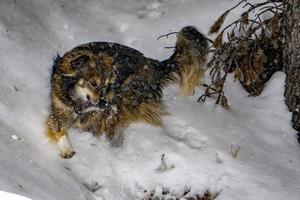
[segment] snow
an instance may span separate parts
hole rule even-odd
[[[23,197],[19,195],[16,195],[11,193],[0,191],[0,197],[1,199],[10,200],[30,200],[29,198]]]
[[[207,33],[210,26],[221,13],[237,2],[230,0],[131,0],[107,1],[85,0],[68,1],[58,0],[1,0],[0,5],[0,137],[0,190],[25,196],[37,200],[61,200],[140,199],[153,190],[158,197],[167,188],[170,192],[169,197],[178,196],[188,189],[193,193],[202,194],[208,189],[213,192],[221,192],[217,199],[228,200],[280,199],[298,200],[300,195],[300,152],[295,133],[290,124],[291,115],[284,104],[283,94],[285,75],[277,72],[268,83],[264,92],[258,97],[250,97],[231,76],[228,81],[226,91],[231,108],[229,112],[214,104],[215,99],[209,99],[204,103],[197,103],[197,99],[204,90],[200,88],[193,97],[179,97],[176,85],[166,89],[164,98],[170,115],[164,118],[164,128],[159,128],[141,123],[133,124],[124,130],[124,135],[110,144],[104,137],[96,138],[90,133],[85,133],[74,129],[70,130],[70,139],[76,153],[72,159],[64,160],[59,157],[57,149],[44,136],[44,125],[49,109],[49,81],[52,59],[58,53],[62,54],[79,44],[94,41],[109,41],[124,44],[142,51],[146,56],[162,60],[169,57],[172,51],[162,47],[174,46],[175,36],[156,40],[159,35],[178,30],[187,25],[197,26],[203,33]],[[0,200],[10,200],[6,193],[0,192]],[[231,155],[236,148],[240,148],[236,158]]]

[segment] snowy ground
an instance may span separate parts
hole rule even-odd
[[[295,134],[289,123],[291,116],[284,104],[283,95],[284,73],[277,73],[268,84],[262,95],[258,97],[248,97],[238,84],[229,79],[227,92],[232,110],[226,111],[215,105],[213,99],[201,104],[195,101],[202,92],[200,88],[194,97],[184,98],[177,95],[178,90],[175,86],[165,90],[165,101],[171,115],[164,118],[164,128],[158,128],[142,124],[134,124],[125,131],[124,144],[114,148],[103,138],[95,138],[89,133],[81,133],[77,130],[71,130],[71,139],[77,154],[70,160],[61,160],[56,150],[45,138],[43,125],[47,116],[49,104],[49,79],[52,60],[56,53],[62,54],[76,45],[92,41],[112,41],[127,45],[143,52],[146,56],[162,60],[168,57],[172,52],[162,47],[173,46],[176,38],[172,37],[156,40],[159,35],[178,30],[186,25],[196,25],[202,32],[207,33],[209,27],[221,13],[236,2],[231,0],[121,0],[115,1],[93,0],[0,0],[0,141],[0,190],[19,194],[37,200],[119,200],[139,199],[146,195],[145,190],[150,191],[154,190],[158,196],[163,188],[169,190],[174,197],[188,189],[193,193],[201,194],[208,189],[214,192],[221,192],[217,199],[224,200],[298,200],[300,195],[300,153]],[[241,146],[236,159],[231,156],[231,148]],[[164,153],[165,167],[161,162],[161,158]],[[8,197],[0,196],[0,200],[9,200]]]

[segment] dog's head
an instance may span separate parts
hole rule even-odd
[[[81,47],[79,48],[75,48],[68,52],[62,57],[58,57],[59,61],[55,62],[56,67],[55,72],[66,79],[75,80],[73,82],[72,89],[69,90],[71,98],[78,104],[80,104],[83,109],[88,107],[97,105],[100,102],[107,98],[108,91],[115,82],[117,77],[116,72],[114,65],[114,61],[112,57],[102,52],[95,54],[89,50]]]
[[[208,48],[208,43],[209,39],[205,37],[202,33],[200,33],[196,27],[191,26],[187,26],[183,28],[182,28],[178,35],[176,44],[176,48],[180,51],[186,51],[193,56],[198,57],[203,57],[203,58],[207,56],[209,47]]]

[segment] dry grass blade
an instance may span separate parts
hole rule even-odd
[[[210,29],[209,34],[217,33],[220,29],[224,22],[230,11],[236,8],[241,4],[245,2],[246,2],[246,0],[242,0],[240,1],[234,6],[222,14],[216,21]]]
[[[238,155],[240,150],[240,146],[236,145],[231,145],[231,154],[234,159],[236,159]]]
[[[264,53],[263,49],[259,48],[254,54],[253,57],[252,62],[253,60],[253,65],[252,63],[253,69],[254,71],[259,74],[261,71],[262,73],[263,67],[267,59]]]
[[[225,110],[229,110],[230,108],[229,103],[228,105],[228,101],[226,97],[226,96],[223,95],[221,98],[221,105]]]
[[[233,40],[235,37],[235,33],[234,29],[232,30],[231,31],[229,35],[229,40]]]
[[[242,16],[242,22],[244,25],[248,25],[249,23],[249,17],[248,13],[244,13]]]
[[[228,11],[227,11],[221,15],[213,25],[213,26],[210,27],[209,35],[210,34],[217,33],[219,31],[225,20],[230,11],[229,9]]]
[[[223,42],[223,36],[224,32],[222,31],[215,39],[213,45],[213,47],[217,48],[221,47],[221,46]]]
[[[243,76],[244,74],[245,79],[244,83],[247,87],[248,86],[253,83],[258,79],[258,75],[252,68],[252,67],[248,69],[244,72]]]
[[[235,71],[234,76],[235,82],[237,80],[241,81],[242,79],[242,72],[240,68],[237,68]]]
[[[276,13],[270,20],[269,24],[268,24],[270,31],[271,29],[272,34],[272,38],[276,39],[280,37],[282,33],[281,34],[280,27],[280,21],[282,18],[282,14],[278,14]]]

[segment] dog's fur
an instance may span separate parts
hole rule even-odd
[[[162,126],[161,117],[166,114],[162,100],[162,89],[167,85],[179,81],[182,95],[189,95],[193,94],[195,87],[200,83],[205,71],[204,68],[208,51],[207,39],[193,27],[189,26],[184,28],[178,33],[177,41],[174,53],[169,59],[161,62],[145,57],[138,51],[116,43],[100,42],[89,43],[84,45],[79,46],[66,53],[63,57],[57,56],[53,65],[53,70],[51,78],[51,111],[47,123],[47,135],[53,142],[57,143],[60,151],[60,155],[64,158],[69,158],[73,156],[74,152],[67,135],[67,131],[71,126],[75,126],[83,130],[91,131],[96,134],[106,133],[108,137],[112,138],[117,129],[124,127],[133,122],[138,121],[143,121],[156,126]]]

